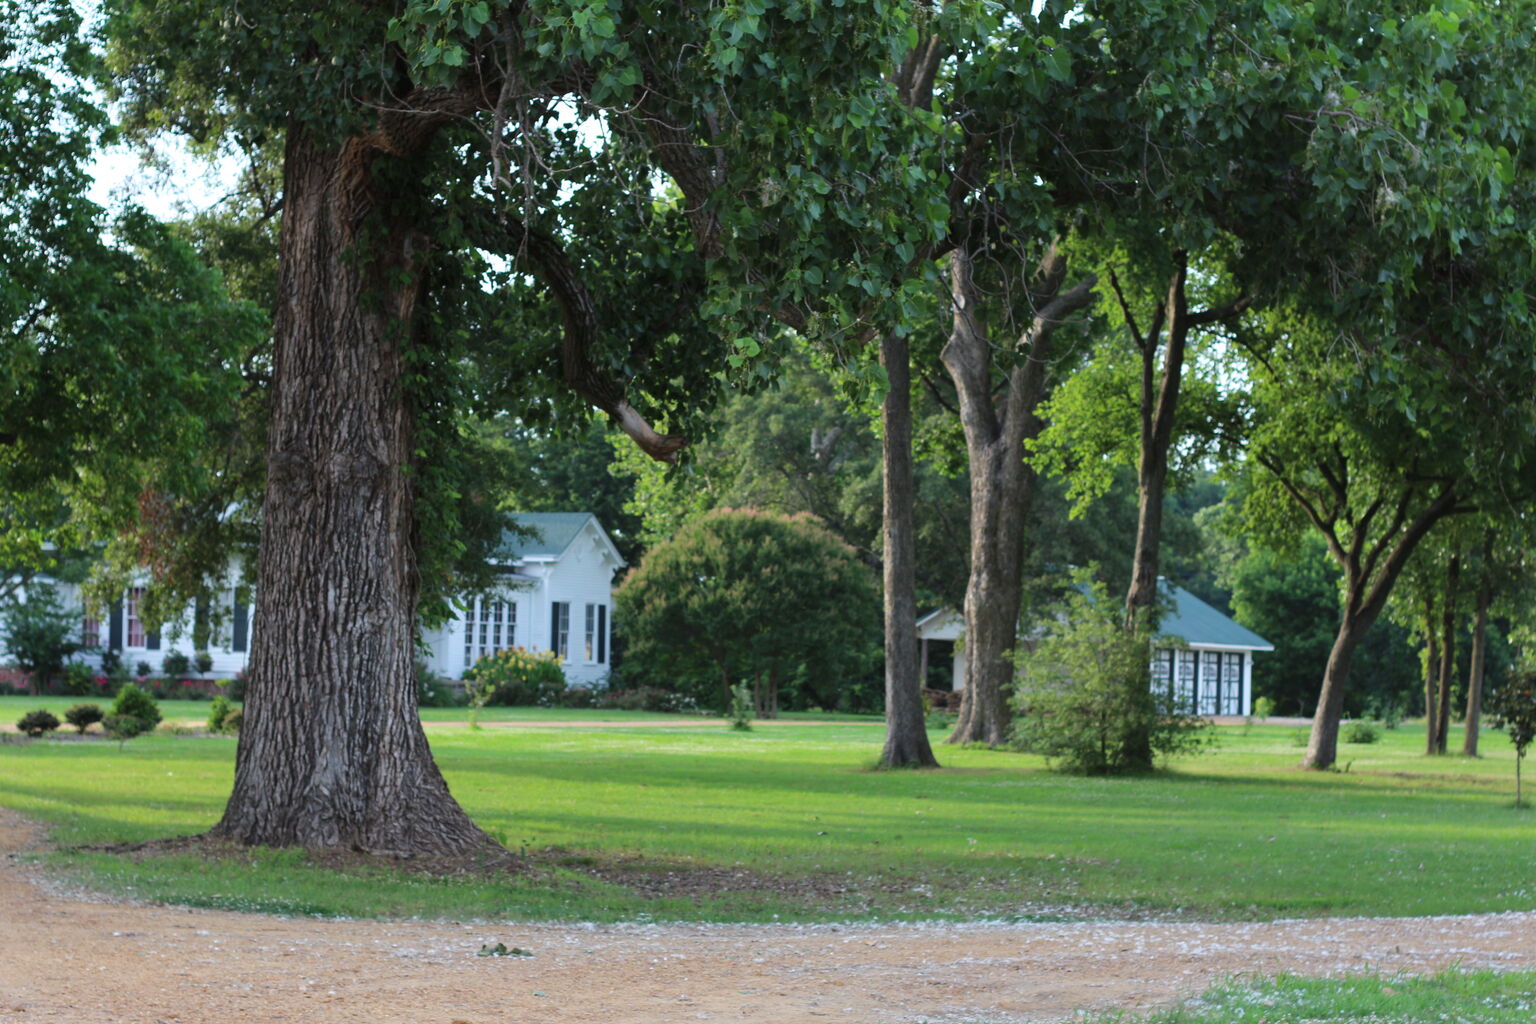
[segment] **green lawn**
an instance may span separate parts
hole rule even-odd
[[[455,795],[481,824],[513,849],[533,854],[534,869],[520,877],[439,878],[366,867],[327,870],[294,853],[263,851],[212,863],[190,856],[135,859],[76,851],[52,856],[60,868],[106,888],[194,904],[323,913],[607,920],[811,920],[1157,914],[1222,919],[1337,914],[1414,915],[1536,908],[1536,814],[1512,808],[1513,754],[1503,734],[1486,733],[1484,759],[1422,757],[1422,730],[1406,725],[1373,745],[1343,745],[1338,773],[1300,772],[1291,726],[1225,727],[1217,753],[1181,761],[1153,777],[1111,780],[1064,777],[1047,772],[1038,757],[939,747],[945,769],[935,772],[871,772],[883,734],[879,722],[825,716],[734,733],[718,720],[620,713],[497,709],[481,720],[590,721],[591,728],[463,728],[463,710],[426,711],[433,747]],[[231,781],[233,739],[158,734],[128,743],[45,741],[0,744],[0,802],[51,824],[53,840],[67,847],[202,831],[216,820]],[[207,705],[166,701],[168,720],[199,721]],[[0,723],[48,700],[2,698]]]
[[[1099,1015],[1077,1018],[1084,1024],[1229,1024],[1242,1020],[1273,1024],[1315,1024],[1324,1020],[1336,1024],[1421,1024],[1438,1020],[1460,1024],[1528,1024],[1536,1013],[1536,972],[1503,973],[1450,971],[1430,978],[1364,976],[1344,979],[1306,979],[1283,975],[1275,979],[1218,986],[1185,1005],[1144,1015]]]

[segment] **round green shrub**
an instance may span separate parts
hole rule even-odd
[[[191,661],[187,654],[177,651],[171,651],[165,655],[162,661],[162,672],[168,677],[181,677],[190,673]]]
[[[104,717],[104,713],[100,706],[94,703],[81,703],[72,706],[65,711],[64,719],[81,734],[85,733],[91,724],[101,722]]]
[[[162,714],[156,701],[144,690],[132,683],[125,683],[115,697],[110,714],[116,716],[131,716],[139,719],[144,725],[144,731],[151,731],[162,721]]]
[[[239,707],[235,707],[224,719],[223,726],[225,732],[237,734],[240,730],[243,722],[243,708]]]
[[[193,664],[198,674],[202,675],[210,672],[213,666],[213,658],[210,652],[205,650],[195,652],[193,659]]]
[[[1361,744],[1369,744],[1377,742],[1380,738],[1380,730],[1374,723],[1367,721],[1353,721],[1345,724],[1341,731],[1341,738],[1344,743]]]
[[[17,728],[26,735],[33,737],[39,737],[45,733],[58,729],[60,725],[59,719],[46,710],[39,709],[26,713],[17,723]]]

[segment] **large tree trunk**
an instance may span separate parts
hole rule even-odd
[[[915,589],[915,494],[911,446],[911,412],[909,346],[907,340],[892,330],[881,341],[881,358],[889,383],[882,409],[883,439],[883,573],[887,736],[880,762],[885,767],[938,767],[926,732],[917,658]]]
[[[403,348],[408,344],[426,242],[408,218],[409,197],[381,195],[374,167],[384,154],[358,140],[326,150],[295,129],[287,147],[268,472],[247,697],[232,796],[214,834],[246,844],[350,849],[403,856],[459,856],[496,845],[457,805],[433,761],[417,713],[413,650],[417,581],[411,482],[411,420],[401,378]]]
[[[1464,731],[1463,754],[1470,757],[1478,757],[1480,722],[1486,646],[1486,621],[1492,598],[1492,589],[1485,581],[1477,593],[1472,630]],[[1484,560],[1484,573],[1488,572],[1486,554]]]
[[[967,448],[970,483],[970,561],[965,603],[965,689],[956,727],[947,742],[999,745],[1007,740],[1011,722],[1006,695],[1014,674],[1012,654],[1016,642],[1020,612],[1025,526],[1033,504],[1035,475],[1023,458],[1025,441],[1038,435],[1044,424],[1035,413],[1046,392],[1050,342],[1059,321],[1091,302],[1094,276],[1061,294],[1068,262],[1053,243],[1042,260],[1031,289],[1036,315],[1017,346],[1026,359],[1009,371],[1000,411],[994,403],[993,350],[979,307],[981,299],[972,279],[969,254],[961,248],[950,255],[954,325],[941,357],[955,385]]]

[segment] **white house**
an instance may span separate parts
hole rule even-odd
[[[1203,715],[1249,716],[1252,706],[1252,654],[1274,651],[1273,645],[1186,590],[1163,581],[1163,593],[1168,605],[1159,625],[1162,634],[1183,640],[1185,647],[1154,647],[1152,665],[1152,686],[1168,690],[1187,711]],[[941,609],[918,619],[917,630],[926,665],[929,641],[960,641],[964,632],[963,616],[951,609]],[[963,653],[956,647],[953,658],[952,689],[961,690],[965,685]]]
[[[515,516],[518,524],[536,531],[531,537],[508,533],[498,551],[497,565],[504,581],[493,594],[469,600],[459,617],[423,637],[431,649],[428,663],[438,674],[458,678],[483,655],[514,646],[562,653],[568,682],[574,685],[593,685],[607,679],[611,658],[613,578],[626,564],[595,516],[589,513],[526,513]]]
[[[455,619],[425,634],[428,664],[440,675],[457,678],[482,655],[515,646],[562,653],[568,683],[591,686],[606,680],[611,659],[613,578],[625,562],[596,518],[591,513],[527,513],[514,518],[531,533],[507,533],[495,562],[501,581],[491,594],[467,599]],[[165,655],[175,650],[192,656],[193,619],[207,610],[200,608],[158,632],[150,632],[138,618],[138,605],[145,588],[132,586],[101,620],[82,615],[81,642],[94,649],[116,651],[130,670],[143,661],[158,675]],[[213,660],[212,677],[232,676],[246,666],[252,631],[260,628],[251,607],[240,600],[235,584],[239,574],[233,570],[218,599],[224,606],[209,621],[216,624],[207,649]],[[65,603],[79,603],[78,588],[61,584],[58,594]],[[99,664],[98,653],[85,656]]]

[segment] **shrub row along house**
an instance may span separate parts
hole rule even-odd
[[[1162,581],[1165,610],[1160,622],[1160,635],[1177,642],[1154,645],[1152,663],[1152,687],[1170,692],[1179,707],[1193,714],[1247,716],[1252,712],[1252,656],[1257,652],[1273,652],[1272,644],[1181,587]],[[952,690],[965,689],[964,657],[958,646],[964,635],[964,618],[953,609],[944,608],[920,618],[917,625],[924,666],[952,651],[952,669],[947,678]]]
[[[556,651],[562,656],[567,680],[574,685],[596,685],[607,679],[612,651],[612,592],[614,575],[626,564],[602,526],[591,513],[528,513],[514,517],[519,529],[506,534],[495,561],[498,582],[488,594],[467,596],[454,619],[423,634],[428,666],[438,675],[458,678],[483,655],[518,646],[537,651]],[[82,653],[77,657],[98,668],[104,652],[115,652],[129,669],[146,662],[158,674],[165,656],[174,652],[193,655],[194,616],[209,613],[209,608],[190,610],[182,619],[151,631],[138,616],[145,587],[133,586],[98,619],[80,610]],[[260,628],[250,605],[240,599],[235,570],[216,599],[223,604],[208,618],[211,626],[207,647],[213,676],[231,676],[245,668],[252,631]],[[56,585],[63,601],[80,608],[79,588],[66,584]],[[10,656],[0,649],[0,663]]]

